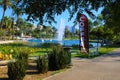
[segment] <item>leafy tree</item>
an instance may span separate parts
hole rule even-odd
[[[12,22],[10,18],[5,16],[3,19],[3,24],[2,22],[3,28],[4,29],[10,29],[11,27]]]
[[[16,15],[17,20],[16,23],[17,28],[18,27],[18,23],[19,17],[23,14],[22,9],[20,6],[20,5],[19,1],[21,0],[14,0],[16,1],[12,1],[12,7],[13,15]]]
[[[120,2],[119,0],[110,0],[112,1],[108,4],[110,5],[105,6],[104,10],[102,11],[102,15],[103,14],[106,26],[107,27],[113,30],[114,34],[115,35],[120,36],[119,34],[120,30],[119,27],[120,29],[120,21],[119,23],[120,19],[120,9],[119,11],[120,7],[120,4],[119,6]]]
[[[9,34],[10,31],[12,22],[10,18],[5,16],[3,19],[2,28],[3,26],[2,31],[4,28],[4,32],[3,34],[4,40],[6,36],[9,36],[10,32]]]
[[[64,31],[65,35],[64,37],[67,38],[71,38],[72,33],[66,28],[65,29],[65,33]]]
[[[1,30],[2,28],[3,19],[5,15],[5,13],[8,7],[12,6],[11,1],[12,0],[0,0],[0,5],[3,9],[3,14],[2,19],[0,24]]]
[[[69,20],[71,20],[71,19],[76,12],[84,13],[83,12],[83,11],[87,12],[92,18],[93,15],[91,11],[93,9],[97,10],[100,6],[103,6],[107,3],[109,3],[109,0],[96,0],[98,1],[94,0],[20,0],[20,2],[22,6],[21,6],[23,10],[28,16],[28,20],[32,21],[35,20],[41,22],[39,23],[46,22],[47,22],[51,24],[51,22],[57,22],[54,19],[55,15],[59,15],[67,9],[70,14],[70,16]]]

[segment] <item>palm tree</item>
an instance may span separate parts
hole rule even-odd
[[[19,0],[14,1],[11,3],[13,3],[12,7],[13,13],[13,15],[16,15],[17,20],[16,23],[17,28],[18,26],[19,21],[18,21],[20,16],[22,15],[22,10],[20,6],[19,8]]]
[[[0,5],[3,9],[3,14],[2,19],[0,24],[1,30],[2,28],[3,19],[5,15],[5,13],[8,7],[9,8],[11,5],[12,7],[12,4],[10,0],[1,0],[0,3]]]
[[[4,32],[3,35],[5,39],[5,36],[10,34],[9,31],[10,31],[12,22],[10,18],[5,16],[3,19],[4,23],[3,21],[2,26],[3,26],[2,31],[4,28]]]
[[[1,24],[3,25],[3,29],[10,29],[11,27],[12,20],[8,17],[6,15],[4,18],[3,16],[3,21],[5,21]]]

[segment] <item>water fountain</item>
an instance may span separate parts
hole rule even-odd
[[[61,45],[62,43],[62,41],[64,37],[64,29],[65,31],[64,19],[61,18],[60,22],[60,26],[57,32],[57,39],[56,39]]]
[[[64,23],[64,19],[61,18],[60,25],[60,26],[57,33],[57,39],[58,43],[61,43],[59,44],[64,45],[64,47],[63,47],[65,51],[69,52],[68,53],[69,59],[68,57],[69,61],[69,64],[71,64],[71,47],[65,47],[65,46],[63,43],[64,33],[65,27]]]

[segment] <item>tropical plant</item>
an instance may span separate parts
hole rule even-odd
[[[21,0],[14,0],[16,1],[12,1],[12,5],[13,3],[12,7],[13,15],[16,15],[17,20],[16,23],[16,27],[18,27],[18,23],[19,17],[23,14],[22,11],[21,7],[18,5],[20,4],[19,1]]]
[[[7,9],[8,8],[12,6],[11,0],[1,0],[0,3],[0,5],[3,9],[3,14],[2,19],[0,25],[1,29],[2,29],[3,17],[4,19],[5,13]]]

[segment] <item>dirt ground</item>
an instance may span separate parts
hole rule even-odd
[[[51,75],[52,75],[53,71],[48,71],[47,73],[43,74],[39,74],[36,68],[36,63],[29,63],[29,65],[26,72],[26,77],[25,75],[24,80],[42,80],[42,79],[47,77]],[[8,78],[7,71],[8,69],[6,64],[0,64],[0,80],[10,80]]]

